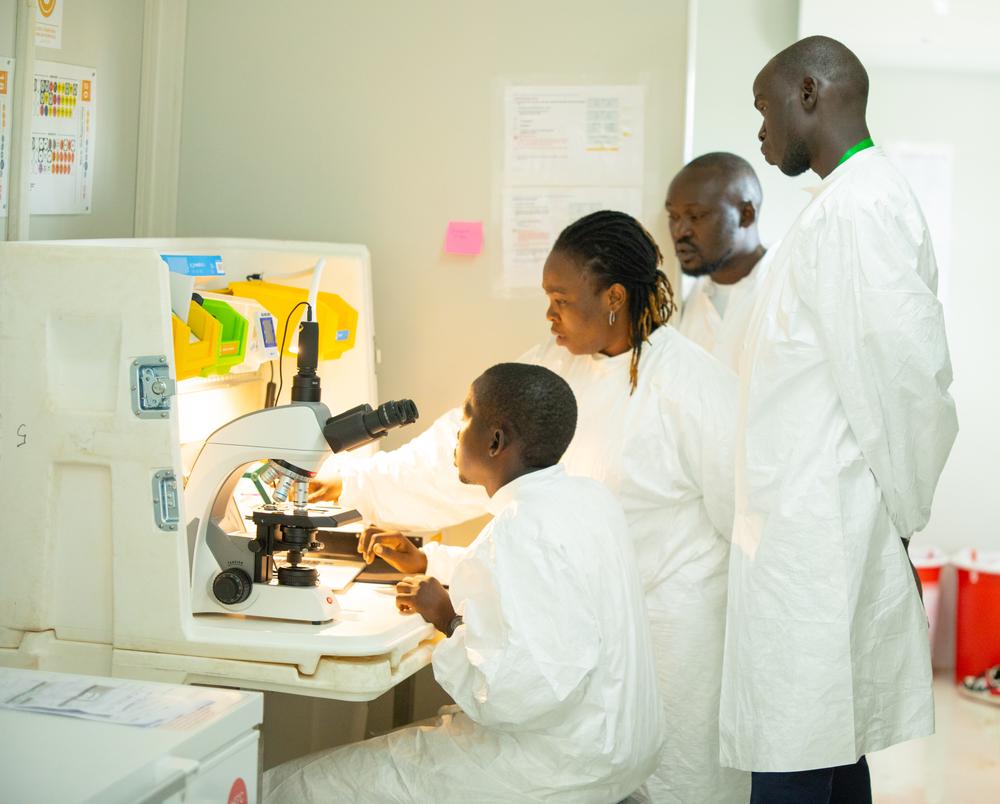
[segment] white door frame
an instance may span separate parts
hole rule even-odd
[[[145,0],[142,55],[134,228],[135,237],[169,237],[176,234],[177,197],[179,170],[188,0]]]

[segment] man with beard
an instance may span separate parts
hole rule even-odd
[[[956,409],[948,391],[952,375],[941,306],[936,296],[937,272],[928,228],[911,189],[872,139],[866,121],[868,75],[858,58],[844,45],[826,37],[807,37],[776,55],[753,81],[754,104],[764,119],[758,134],[766,160],[791,177],[811,169],[823,181],[776,251],[750,321],[741,365],[735,472],[735,501],[720,708],[721,764],[753,772],[751,802],[811,804],[872,801],[866,754],[934,732],[934,714],[927,624],[903,542],[928,523],[935,488],[957,433]]]
[[[738,155],[724,152],[713,152],[698,157],[685,166],[671,182],[665,204],[669,217],[671,234],[682,272],[699,279],[685,301],[679,330],[736,372],[751,312],[771,255],[761,244],[758,232],[758,220],[762,196],[760,183],[750,164]]]

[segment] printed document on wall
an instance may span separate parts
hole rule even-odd
[[[92,202],[96,123],[96,71],[92,68],[36,61],[33,89],[34,100],[30,166],[30,201],[32,214],[85,214],[91,211]]]
[[[542,268],[555,240],[563,228],[579,218],[602,209],[612,209],[628,213],[638,218],[641,214],[642,193],[640,188],[586,187],[552,188],[548,187],[518,187],[505,189],[503,201],[503,252],[505,256],[504,283],[507,288],[536,288],[540,286]]]
[[[510,87],[506,89],[505,144],[506,183],[512,185],[584,186],[637,185],[643,182],[644,122],[643,86],[556,86],[552,87]]]
[[[0,58],[0,218],[6,218],[9,202],[10,144],[11,132],[11,99],[12,93],[14,60],[10,58]]]
[[[645,142],[645,88],[638,85],[571,85],[563,86],[507,86],[504,96],[504,169],[502,185],[503,199],[503,288],[508,289],[539,286],[544,261],[557,234],[570,222],[594,210],[611,209],[641,216]]]

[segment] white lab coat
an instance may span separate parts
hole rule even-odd
[[[629,394],[630,351],[616,357],[574,356],[551,340],[529,351],[520,361],[546,366],[568,381],[578,402],[578,430],[563,460],[568,472],[600,479],[617,495],[626,512],[644,586],[668,734],[657,770],[646,786],[656,802],[745,802],[749,796],[749,776],[718,765],[718,714],[730,528],[732,523],[736,382],[734,374],[671,327],[661,327],[643,347],[636,392]],[[342,501],[370,518],[406,528],[429,529],[446,526],[483,514],[485,494],[459,482],[452,458],[461,414],[454,409],[398,451],[383,453],[344,469]]]
[[[764,282],[776,245],[767,251],[747,276],[730,286],[721,286],[714,282],[710,276],[699,277],[684,302],[681,321],[679,327],[680,332],[720,360],[734,371],[738,371],[740,358],[750,320],[759,290]],[[712,296],[723,288],[730,294],[724,312],[720,315]]]
[[[737,508],[734,526],[721,709],[723,764],[755,771],[794,771],[854,763],[860,756],[933,731],[933,707],[927,626],[901,540],[927,524],[934,489],[958,429],[949,389],[951,370],[940,303],[936,297],[936,269],[928,229],[909,187],[878,147],[860,152],[830,174],[786,236],[774,259],[751,323],[740,376],[741,390],[736,480]]]
[[[265,776],[265,802],[347,801],[358,802],[618,802],[638,788],[655,766],[664,731],[640,583],[623,511],[611,493],[592,479],[568,477],[561,465],[523,475],[500,489],[487,506],[494,517],[455,565],[449,581],[452,601],[465,622],[433,651],[434,676],[459,706],[433,727],[415,727],[281,766]]]

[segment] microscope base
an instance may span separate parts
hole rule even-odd
[[[243,616],[313,623],[325,623],[336,619],[340,609],[336,596],[329,588],[321,586],[305,587],[281,586],[273,582],[269,584],[257,583],[253,584],[250,596],[241,603],[226,605],[209,595],[204,596],[195,613],[218,613],[239,614]]]

